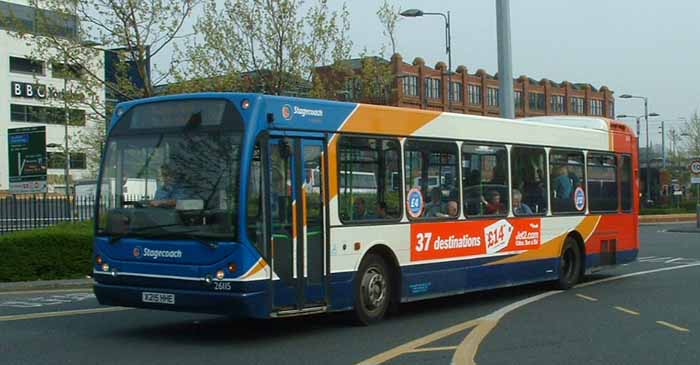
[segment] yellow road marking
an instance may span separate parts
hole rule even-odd
[[[451,364],[475,364],[474,358],[482,341],[496,326],[502,317],[514,310],[563,291],[549,291],[508,305],[490,314],[434,333],[391,349],[359,363],[357,365],[377,365],[423,345],[458,332],[459,330],[447,334],[439,335],[453,328],[469,324],[465,329],[476,326],[458,347],[453,356]],[[580,288],[647,274],[700,266],[700,262],[684,265],[648,270],[610,277],[576,285],[574,288]],[[674,326],[681,330],[690,331],[686,329],[664,322],[667,325]],[[656,323],[662,324],[661,321]]]
[[[479,324],[479,320],[470,320],[433,333],[424,337],[411,341],[365,360],[357,364],[360,365],[377,365],[383,363],[401,355],[402,354],[414,350],[419,347],[440,339],[476,326]]]
[[[657,324],[668,327],[669,328],[682,332],[690,332],[690,330],[673,324],[663,321],[656,321]]]
[[[109,307],[107,308],[98,308],[74,310],[50,312],[46,312],[25,314],[16,315],[0,316],[0,322],[24,320],[37,319],[42,318],[57,317],[79,315],[99,313],[123,311],[132,309],[133,308],[117,307]]]
[[[614,308],[620,311],[633,315],[639,316],[640,314],[640,313],[620,306],[615,306]]]
[[[594,302],[599,300],[598,299],[588,296],[581,294],[577,294],[575,295],[586,300]]]
[[[407,353],[427,352],[436,351],[448,351],[457,349],[457,346],[441,346],[443,347],[438,347],[420,348],[411,350],[406,352]]]

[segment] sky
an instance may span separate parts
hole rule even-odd
[[[607,86],[618,96],[626,93],[649,97],[649,111],[661,114],[662,118],[651,118],[649,125],[652,144],[660,143],[659,120],[667,120],[667,128],[683,126],[678,117],[687,117],[700,106],[700,1],[688,0],[653,1],[649,0],[512,0],[510,4],[512,43],[513,76],[526,75],[535,79],[546,78],[555,81],[586,82],[598,87]],[[453,69],[462,64],[472,73],[481,67],[491,74],[497,73],[497,44],[495,0],[436,0],[432,1],[394,0],[402,9],[417,8],[427,12],[451,12]],[[422,57],[430,67],[438,61],[447,61],[444,42],[444,22],[442,17],[428,16],[420,18],[405,18],[399,23],[397,33],[397,50],[409,64],[416,57]],[[390,41],[382,36],[380,24],[375,14],[381,0],[344,0],[350,12],[350,38],[354,43],[354,56],[366,48],[370,51],[377,51]],[[644,113],[642,100],[616,98],[616,114],[640,115]],[[329,0],[329,6],[337,10],[343,0]],[[643,124],[641,137],[646,138]]]

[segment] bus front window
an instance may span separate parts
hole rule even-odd
[[[234,227],[238,186],[241,133],[224,133],[220,130],[190,132],[130,135],[120,135],[111,137],[107,148],[100,187],[101,210],[99,216],[99,233],[111,236],[137,236],[148,237],[172,235],[202,235],[220,239],[234,239]]]

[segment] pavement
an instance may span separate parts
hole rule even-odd
[[[67,289],[90,288],[93,282],[92,278],[87,277],[82,279],[52,280],[38,280],[32,281],[10,282],[0,282],[0,293],[6,292],[21,291],[47,290],[58,289]]]
[[[696,220],[696,214],[692,213],[685,214],[675,214],[653,215],[639,215],[639,222],[643,224],[648,223],[659,223],[682,222],[690,222]]]
[[[669,231],[694,227],[694,222],[640,226],[640,260],[589,276],[586,282],[568,291],[557,291],[545,284],[513,287],[402,304],[398,313],[373,326],[363,327],[351,325],[344,313],[271,320],[240,320],[219,316],[99,306],[90,288],[78,289],[0,293],[0,364],[50,363],[151,364],[180,364],[206,362],[231,362],[245,364],[360,364],[364,365],[443,364],[571,364],[700,364],[700,321],[697,304],[700,300],[700,241],[696,235]]]

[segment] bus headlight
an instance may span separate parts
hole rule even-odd
[[[102,269],[104,272],[108,272],[110,268],[109,264],[105,262],[105,263],[102,264]]]
[[[250,101],[247,99],[243,99],[241,102],[241,108],[245,110],[249,108],[250,106]]]
[[[103,262],[103,261],[100,255],[96,256],[95,261],[97,265],[101,265]]]
[[[233,273],[237,270],[237,266],[236,263],[232,262],[230,264],[229,262],[228,268],[229,272]]]
[[[225,275],[224,270],[218,270],[216,273],[216,279],[219,280],[223,280]]]

